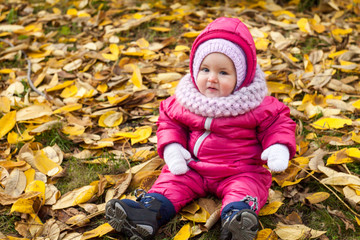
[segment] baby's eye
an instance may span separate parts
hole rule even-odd
[[[224,71],[221,71],[220,74],[223,75],[228,75],[228,73]]]
[[[205,72],[209,72],[209,69],[207,68],[202,68],[201,71]]]

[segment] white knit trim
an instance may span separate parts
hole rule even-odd
[[[214,118],[236,116],[243,114],[259,106],[267,94],[267,89],[265,77],[263,71],[257,65],[255,76],[252,82],[249,86],[241,88],[230,95],[225,97],[217,97],[209,98],[200,93],[193,83],[189,74],[185,75],[180,81],[176,89],[175,95],[180,104],[191,112],[202,116]]]

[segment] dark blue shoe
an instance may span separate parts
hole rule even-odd
[[[253,240],[256,236],[259,227],[259,223],[258,218],[256,214],[253,210],[247,209],[243,209],[241,210],[231,210],[227,215],[222,221],[222,229],[220,237],[221,240]]]
[[[153,239],[156,233],[159,228],[158,222],[159,214],[159,210],[161,206],[161,202],[154,198],[152,198],[146,203],[139,202],[126,199],[121,200],[113,199],[107,202],[105,209],[105,215],[107,219],[109,224],[118,232],[120,232],[127,236],[131,240],[136,240]]]

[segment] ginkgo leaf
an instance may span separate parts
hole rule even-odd
[[[322,130],[329,129],[336,129],[345,127],[345,125],[352,125],[352,120],[350,119],[332,118],[322,118],[311,124],[314,128],[319,129],[324,129]]]
[[[4,115],[0,120],[0,127],[1,125],[0,132],[0,138],[1,138],[7,134],[15,125],[16,121],[16,118],[17,114],[15,110]]]

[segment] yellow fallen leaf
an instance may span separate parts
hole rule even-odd
[[[311,195],[306,197],[307,200],[312,204],[316,204],[325,200],[330,197],[330,194],[326,192],[317,192]]]
[[[84,232],[80,240],[84,240],[94,238],[101,237],[106,234],[114,230],[113,229],[110,225],[111,224],[105,223],[90,231]]]
[[[268,47],[269,43],[270,45],[270,40],[263,38],[257,38],[255,41],[255,46],[257,50],[266,51]]]
[[[45,50],[47,51],[39,52],[34,52],[28,53],[28,57],[31,58],[35,59],[36,58],[44,58],[50,55],[51,53],[51,51],[49,50]]]
[[[75,189],[63,195],[52,207],[53,210],[55,210],[67,208],[79,204],[87,202],[93,196],[96,194],[96,186],[87,185],[80,188]]]
[[[282,224],[284,223],[279,222],[276,227],[275,231],[278,236],[283,240],[294,240],[308,238],[316,238],[326,233],[326,231],[320,231],[312,229],[306,226],[301,224],[288,225]]]
[[[16,212],[28,214],[32,214],[36,212],[34,211],[33,207],[34,201],[36,197],[35,197],[28,199],[22,198],[18,199],[12,206],[10,212]]]
[[[66,81],[55,86],[51,88],[45,90],[48,92],[59,90],[63,89],[71,85],[76,81],[73,80],[71,81]]]
[[[99,126],[104,127],[114,127],[120,125],[123,121],[123,114],[119,112],[111,111],[109,111],[100,116],[100,117],[98,122]]]
[[[96,89],[100,92],[103,93],[105,93],[108,89],[108,85],[105,83],[101,83],[103,84],[99,84]]]
[[[118,96],[119,95],[113,96],[107,96],[107,98],[110,104],[112,105],[116,105],[121,102],[125,100],[129,97],[130,97],[130,94],[124,94],[126,95]]]
[[[40,151],[36,151],[34,158],[34,162],[36,169],[45,174],[49,176],[54,176],[59,173],[63,170],[61,166],[54,162],[49,158],[48,157],[43,150],[38,150]]]
[[[344,186],[347,185],[360,185],[360,178],[356,176],[353,175],[340,172],[336,172],[338,173],[333,174],[330,176],[321,180],[321,183],[325,184],[334,185]]]
[[[292,86],[288,84],[284,84],[276,82],[270,81],[267,82],[268,90],[271,93],[288,93],[292,90]]]
[[[190,48],[188,46],[182,45],[177,45],[174,50],[175,51],[190,51]]]
[[[76,205],[87,202],[88,201],[96,194],[97,190],[97,186],[89,186],[91,187],[86,190],[87,191],[83,191],[78,195],[76,197],[73,204]]]
[[[194,38],[198,36],[201,32],[202,31],[196,31],[194,32],[188,32],[183,34],[182,36],[188,38]]]
[[[133,133],[138,135],[138,137],[132,138],[131,139],[131,145],[133,145],[133,144],[147,140],[151,135],[152,131],[152,128],[149,126],[144,126],[137,128],[135,132]]]
[[[36,173],[35,169],[31,168],[29,169],[24,172],[26,179],[27,187],[29,184],[30,183],[35,180],[35,173]]]
[[[35,104],[30,106],[19,110],[16,114],[16,121],[23,121],[38,118],[45,116],[49,116],[52,114],[52,110],[51,109],[48,105],[44,104]]]
[[[352,125],[352,120],[350,119],[331,118],[330,118],[322,118],[311,124],[314,128],[319,129],[325,130],[326,129],[336,129],[344,127],[346,125]]]
[[[275,201],[273,202],[272,202],[266,205],[260,210],[259,215],[260,216],[270,215],[276,213],[279,208],[284,204],[283,202]]]
[[[69,86],[64,89],[63,90],[60,95],[61,97],[65,99],[71,97],[75,96],[78,91],[78,89],[76,85],[71,85]]]
[[[171,31],[171,28],[163,27],[149,27],[149,29],[151,29],[155,31],[162,32],[167,32]]]
[[[83,62],[82,59],[78,59],[74,60],[74,61],[67,64],[63,67],[64,70],[68,72],[73,71],[79,68],[81,67],[79,66],[81,66]]]
[[[66,105],[60,108],[56,109],[53,113],[54,114],[62,113],[66,113],[78,110],[82,108],[82,104],[76,103],[71,103],[73,104]]]
[[[360,219],[359,218],[355,216],[356,221],[359,226],[360,226]]]
[[[358,148],[348,148],[346,152],[349,157],[357,159],[360,159],[360,149]]]
[[[106,59],[112,61],[116,61],[118,58],[118,56],[113,54],[102,53],[102,56]]]
[[[330,32],[334,35],[344,35],[351,34],[353,30],[352,28],[344,29],[340,29],[338,28],[333,30]]]
[[[73,8],[71,8],[67,10],[66,15],[73,16],[77,16],[77,9]]]
[[[74,216],[73,216],[66,221],[66,224],[71,225],[75,225],[79,227],[81,227],[85,225],[90,222],[90,219],[84,214],[78,214]]]
[[[278,239],[276,235],[273,231],[272,229],[266,228],[264,229],[263,229],[259,231],[258,232],[256,236],[256,239],[254,240],[276,240]]]
[[[131,78],[131,80],[136,87],[141,88],[142,84],[142,76],[140,70],[138,66],[134,64],[130,64],[130,66],[131,66],[133,70],[133,74]]]
[[[325,165],[336,164],[341,164],[353,162],[354,160],[349,157],[347,153],[348,150],[344,148],[344,149],[341,150],[334,153],[327,159],[327,164]]]
[[[300,31],[307,33],[311,33],[311,30],[308,19],[304,18],[302,18],[297,21],[298,28],[299,26]]]
[[[29,141],[33,139],[34,139],[34,135],[30,135],[29,132],[32,129],[26,129],[25,131],[20,134],[22,135],[20,135],[13,131],[9,133],[8,134],[7,139],[8,143],[12,144],[16,144],[20,142],[24,142]]]
[[[38,192],[39,194],[40,199],[43,206],[45,203],[45,184],[44,182],[39,180],[36,180],[31,182],[26,186],[25,191],[25,193],[32,192]]]
[[[9,74],[15,71],[11,69],[3,68],[5,69],[0,69],[0,74]]]
[[[151,45],[150,44],[145,38],[141,38],[136,41],[137,45],[141,48],[147,48]]]
[[[277,17],[281,15],[286,15],[292,18],[293,18],[297,17],[291,12],[286,10],[280,10],[276,11],[273,11],[272,14],[276,17]]]
[[[7,134],[15,125],[16,121],[16,116],[17,114],[15,110],[4,115],[0,120],[0,138],[1,138]]]
[[[305,72],[313,72],[314,70],[313,64],[311,62],[308,55],[306,54],[304,54],[304,64]]]
[[[62,132],[69,135],[74,136],[83,134],[85,131],[85,127],[80,125],[74,124],[74,126],[66,126],[62,128]]]
[[[10,99],[8,97],[4,96],[0,96],[0,112],[6,113],[10,112],[11,107],[10,104]]]
[[[190,238],[191,234],[191,227],[190,223],[188,223],[184,225],[175,236],[174,239],[175,240],[186,240]]]

